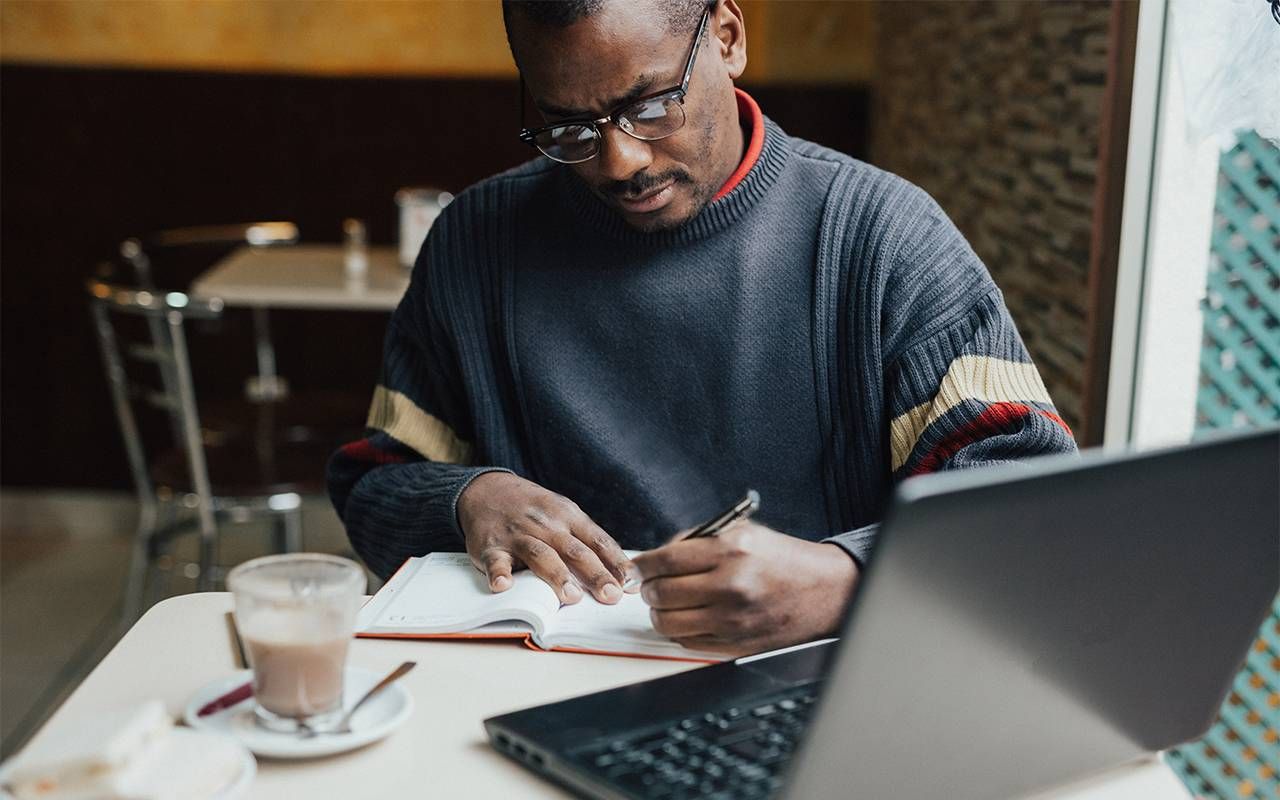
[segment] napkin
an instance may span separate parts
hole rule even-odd
[[[191,800],[214,795],[234,782],[244,768],[241,746],[229,738],[186,730],[174,730],[173,721],[160,701],[150,701],[140,706],[87,720],[59,738],[44,737],[18,755],[3,770],[3,783],[17,800]]]

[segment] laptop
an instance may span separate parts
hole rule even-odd
[[[945,798],[957,800],[1016,797],[1087,776],[1199,736],[1208,729],[1280,586],[1280,428],[1137,454],[1111,455],[1096,452],[915,478],[900,484],[884,523],[877,551],[846,617],[839,642],[786,649],[490,718],[484,724],[493,747],[582,796],[597,798]]]

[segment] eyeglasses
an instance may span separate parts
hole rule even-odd
[[[564,120],[538,128],[522,128],[519,134],[520,140],[535,147],[550,159],[568,164],[585,162],[599,154],[602,138],[601,125],[612,122],[625,133],[641,141],[655,141],[671,136],[685,124],[684,102],[700,43],[712,10],[709,5],[702,14],[680,85],[647,95],[615,109],[599,119],[584,118]],[[523,100],[523,79],[520,93]]]

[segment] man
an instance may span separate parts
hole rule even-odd
[[[411,288],[391,321],[367,438],[342,449],[330,464],[331,494],[356,549],[376,573],[388,575],[409,555],[465,548],[496,592],[510,587],[512,570],[528,567],[570,604],[589,592],[602,603],[616,603],[629,574],[639,573],[656,630],[692,647],[743,654],[810,639],[834,631],[871,551],[877,521],[893,482],[910,475],[1074,449],[1072,436],[1057,414],[985,268],[936,203],[912,184],[849,157],[788,136],[732,84],[746,66],[746,32],[736,0],[576,0],[560,3],[507,1],[503,9],[513,55],[543,120],[520,134],[546,156],[470,187],[438,219],[415,265]],[[752,487],[763,497],[759,514],[714,538],[668,542],[673,535],[719,512]],[[629,563],[621,548],[648,550]]]

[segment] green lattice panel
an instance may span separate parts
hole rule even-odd
[[[1170,751],[1166,757],[1194,795],[1212,798],[1280,798],[1280,598],[1278,598],[1234,683],[1230,693],[1209,733],[1198,741]]]
[[[1280,421],[1280,149],[1252,133],[1244,133],[1238,144],[1221,158],[1204,313],[1200,387],[1197,400],[1197,430],[1272,425]],[[1280,799],[1280,601],[1278,597],[1210,732],[1200,740],[1168,752],[1168,760],[1195,796],[1225,800],[1256,798]]]
[[[1238,145],[1222,157],[1214,218],[1207,290],[1204,305],[1204,337],[1197,408],[1197,427],[1204,429],[1265,425],[1280,422],[1280,149],[1251,133],[1242,135]]]

